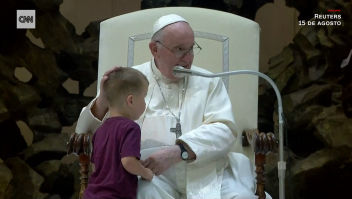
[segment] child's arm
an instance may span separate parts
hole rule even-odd
[[[94,171],[95,173],[95,167],[94,163],[90,163],[91,165],[92,174]]]
[[[145,179],[149,181],[151,181],[154,175],[150,169],[144,167],[136,157],[123,157],[121,160],[123,166],[129,173],[140,176]]]

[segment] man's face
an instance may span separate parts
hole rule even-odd
[[[156,65],[162,74],[166,77],[171,80],[181,80],[178,78],[174,77],[173,72],[173,68],[178,65],[188,69],[190,69],[193,62],[194,55],[190,55],[189,51],[187,51],[195,45],[194,36],[193,31],[187,23],[183,22],[177,22],[179,23],[172,24],[164,28],[164,33],[161,41],[155,42],[157,46],[157,52],[153,53],[155,60]],[[176,57],[174,54],[178,52],[187,52],[181,57]]]

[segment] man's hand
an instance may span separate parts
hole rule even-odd
[[[104,91],[103,86],[105,82],[108,78],[108,75],[115,71],[119,70],[122,67],[120,66],[114,66],[113,68],[109,70],[104,73],[100,83],[100,93],[98,97],[99,99],[100,97],[100,102],[106,104],[106,105],[108,104],[107,99],[106,93]]]
[[[153,173],[157,176],[161,174],[173,165],[183,160],[181,159],[180,155],[181,151],[179,147],[180,146],[172,146],[167,148],[157,151],[152,154],[148,158],[143,161],[142,159],[141,161],[142,165],[152,170]]]
[[[116,66],[111,69],[107,71],[104,73],[100,83],[100,93],[95,102],[91,110],[93,115],[100,120],[102,120],[108,110],[108,103],[106,94],[104,91],[103,86],[105,82],[108,78],[108,75],[112,73],[112,72],[120,69],[122,67],[120,66]]]

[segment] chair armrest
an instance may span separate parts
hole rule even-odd
[[[79,157],[79,161],[81,177],[80,176],[81,182],[81,186],[79,195],[79,199],[83,198],[84,192],[87,186],[89,177],[88,178],[90,160],[91,148],[91,140],[92,134],[90,133],[85,133],[81,134],[73,133],[70,137],[68,142],[67,143],[66,147],[67,151],[67,155],[69,155],[73,154]]]
[[[257,187],[256,190],[256,194],[259,198],[260,199],[264,199],[266,198],[265,191],[265,177],[266,171],[265,173],[266,156],[270,153],[278,154],[277,153],[278,143],[276,142],[274,134],[270,132],[268,133],[261,133],[256,129],[245,129],[242,134],[242,146],[250,146],[255,154],[255,163],[256,169],[255,171],[257,175],[256,180]]]
[[[266,155],[270,153],[272,153],[277,154],[278,144],[273,133],[269,132],[270,133],[261,133],[256,129],[245,129],[242,134],[242,146],[251,146],[256,155],[260,153]]]

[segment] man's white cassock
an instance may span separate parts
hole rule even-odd
[[[167,107],[168,104],[171,110],[177,117],[182,98],[183,81],[171,82],[160,73],[153,61],[132,67],[145,74],[149,82],[148,92],[145,100],[147,109],[137,122],[140,126],[142,131],[141,144],[141,158],[144,160],[154,152],[165,147],[173,145],[181,140],[186,143],[196,154],[196,160],[187,162],[183,161],[172,166],[160,176],[155,176],[151,182],[139,179],[138,192],[138,198],[163,199],[183,198],[194,199],[227,199],[234,198],[253,199],[258,197],[254,195],[255,186],[253,169],[248,158],[242,154],[229,152],[235,140],[235,124],[231,104],[226,90],[220,78],[205,78],[193,76],[187,78],[185,98],[182,108],[180,121],[183,135],[176,139],[176,134],[169,131],[176,126],[176,120]],[[102,122],[93,116],[90,110],[95,99],[86,107],[82,109],[76,128],[76,133],[94,132],[109,115],[109,111],[105,116]],[[153,72],[164,94],[167,104],[165,103],[154,77]],[[210,72],[192,65],[192,70],[208,73]],[[266,198],[271,198],[268,194]]]

